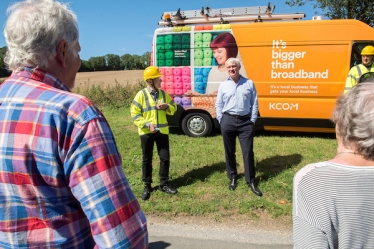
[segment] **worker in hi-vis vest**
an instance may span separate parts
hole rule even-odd
[[[345,93],[350,90],[353,86],[357,84],[360,77],[365,73],[370,72],[374,72],[374,62],[373,64],[374,58],[374,48],[372,45],[368,45],[363,48],[361,52],[362,60],[362,64],[357,65],[351,68],[347,77],[344,93]]]
[[[144,183],[144,189],[141,196],[142,200],[147,200],[150,198],[152,178],[152,160],[154,144],[155,142],[160,160],[160,168],[159,173],[160,181],[159,190],[169,194],[176,194],[178,190],[173,188],[168,184],[169,176],[170,159],[169,142],[169,129],[166,115],[172,115],[177,111],[177,106],[168,93],[160,89],[162,75],[158,68],[154,66],[148,66],[144,72],[144,80],[147,84],[147,87],[139,91],[134,98],[130,107],[130,112],[134,123],[138,128],[138,132],[140,136],[142,152],[143,156],[142,161],[142,180]]]

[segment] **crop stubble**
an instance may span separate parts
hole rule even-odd
[[[136,84],[143,80],[143,70],[124,70],[122,71],[108,71],[86,72],[81,72],[77,73],[75,82],[75,86],[84,86],[85,84],[94,85],[100,85],[103,87],[109,86],[113,86],[117,83],[122,85],[131,84],[131,85]]]

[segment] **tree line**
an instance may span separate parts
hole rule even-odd
[[[113,54],[109,54],[102,56],[91,57],[87,60],[81,60],[81,66],[79,72],[101,71],[118,70],[140,70],[144,69],[149,66],[150,60],[150,52],[147,52],[140,56],[138,55],[125,54],[121,56]],[[10,72],[6,68],[4,61],[4,58],[7,48],[5,45],[4,47],[0,48],[0,77],[6,77],[10,75]]]
[[[98,71],[121,70],[140,70],[144,69],[149,66],[150,60],[150,52],[147,52],[140,56],[138,55],[125,54],[121,56],[113,54],[109,54],[102,56],[90,57],[89,60],[81,60],[81,66],[78,72]]]
[[[291,6],[301,6],[307,3],[312,3],[314,9],[321,9],[324,15],[330,19],[356,19],[361,21],[367,24],[372,27],[374,27],[374,5],[372,0],[310,0],[286,0],[285,3]]]

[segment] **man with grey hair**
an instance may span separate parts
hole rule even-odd
[[[14,4],[8,8],[9,16],[5,26],[4,33],[8,47],[5,62],[13,74],[0,85],[0,201],[0,248],[148,248],[148,236],[146,219],[129,185],[122,169],[121,160],[112,132],[103,114],[85,97],[72,93],[76,75],[81,63],[79,55],[80,50],[78,29],[76,16],[66,5],[54,0],[26,0]]]
[[[224,143],[227,175],[230,180],[229,187],[230,190],[235,190],[237,186],[236,147],[236,138],[238,137],[241,147],[243,156],[245,175],[245,179],[252,192],[258,196],[263,196],[255,181],[255,172],[253,146],[254,128],[258,113],[258,101],[256,89],[253,81],[240,75],[239,72],[241,66],[240,61],[236,58],[229,58],[225,64],[229,76],[227,80],[222,83],[219,87],[216,102],[216,115],[221,127],[221,131]]]

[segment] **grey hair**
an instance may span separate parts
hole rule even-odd
[[[76,15],[69,9],[68,4],[64,4],[54,0],[26,0],[14,4],[8,8],[7,12],[9,16],[4,29],[4,34],[7,45],[7,52],[4,61],[9,70],[14,70],[21,66],[30,66],[43,68],[48,67],[48,61],[56,55],[56,48],[59,42],[66,41],[69,51],[73,51],[75,43],[79,40],[79,34]]]
[[[226,68],[229,64],[235,64],[240,70],[241,64],[241,63],[239,59],[237,58],[232,57],[228,59],[227,60],[225,63]]]
[[[344,146],[348,148],[353,149],[366,159],[369,160],[374,160],[374,82],[369,83],[360,83],[355,86],[347,93],[338,99],[333,113],[332,121],[336,124],[337,134],[341,139]]]

